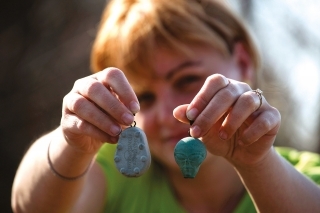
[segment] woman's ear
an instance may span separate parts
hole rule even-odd
[[[256,72],[255,72],[252,59],[249,53],[242,42],[237,42],[236,44],[235,42],[233,53],[233,58],[235,61],[235,62],[239,67],[241,72],[242,80],[242,81],[247,83],[250,85],[255,85],[256,77]]]

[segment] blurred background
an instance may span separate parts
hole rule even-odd
[[[70,91],[75,80],[90,74],[89,56],[91,47],[102,11],[107,1],[103,0],[12,0],[1,1],[0,14],[0,165],[0,212],[11,212],[10,201],[12,183],[15,172],[24,153],[30,144],[36,139],[59,125],[61,113],[62,98]],[[320,112],[320,13],[320,0],[307,0],[303,1],[293,0],[228,0],[241,17],[245,19],[254,34],[263,56],[263,70],[259,73],[260,77],[259,86],[270,103],[279,109],[282,115],[282,125],[275,145],[284,146],[291,146],[301,150],[319,152]]]

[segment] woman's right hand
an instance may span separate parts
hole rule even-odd
[[[140,108],[138,100],[132,88],[122,71],[116,68],[107,68],[107,69],[76,81],[72,90],[64,97],[61,123],[61,127],[65,138],[69,145],[85,153],[96,153],[104,142],[116,143],[123,126],[128,126],[134,122],[134,114],[138,112]]]

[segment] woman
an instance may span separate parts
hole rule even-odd
[[[63,112],[60,127],[36,141],[26,154],[17,172],[13,187],[12,204],[15,212],[253,212],[320,212],[320,190],[317,185],[287,162],[284,157],[299,165],[301,172],[310,171],[310,167],[319,166],[319,157],[308,153],[301,154],[287,149],[274,150],[273,143],[279,129],[281,119],[278,110],[270,106],[260,90],[255,90],[256,74],[259,68],[259,57],[251,38],[246,28],[223,1],[167,0],[115,0],[109,3],[104,13],[92,53],[93,75],[77,80],[72,90],[63,100]],[[153,161],[150,169],[139,178],[127,178],[116,170],[113,160],[115,146],[122,131],[135,122],[146,133]],[[188,135],[189,130],[190,135],[201,140],[205,145],[208,153],[195,179],[184,179],[172,153],[177,142]],[[307,163],[302,166],[298,163],[302,155]],[[311,178],[319,181],[320,174],[315,172]]]

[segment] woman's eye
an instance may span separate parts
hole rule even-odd
[[[201,81],[201,77],[197,76],[186,76],[180,79],[175,83],[175,87],[180,90],[188,90],[195,89],[195,87],[197,87],[196,89],[199,89],[198,86],[202,86]]]
[[[140,104],[141,109],[148,107],[150,107],[153,103],[155,100],[155,95],[152,93],[146,92],[144,93],[143,93],[139,95],[137,95],[138,100]]]

